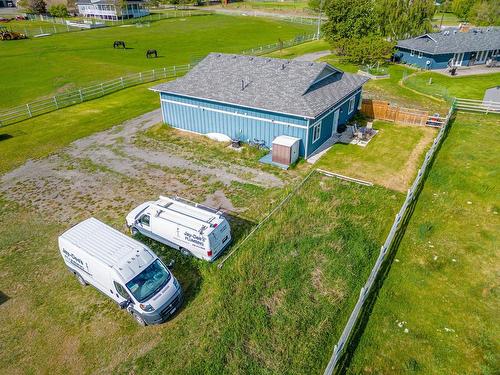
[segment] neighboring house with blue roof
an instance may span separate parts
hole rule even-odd
[[[242,55],[211,53],[199,63],[186,75],[176,80],[153,87],[152,90],[160,93],[161,104],[164,122],[176,128],[202,134],[219,133],[245,142],[256,139],[264,142],[270,148],[273,140],[280,135],[292,136],[300,139],[300,156],[307,157],[339,130],[356,112],[361,100],[362,85],[369,79],[360,75],[346,73],[326,63],[308,62]]]
[[[485,64],[490,58],[495,59],[500,55],[500,28],[479,28],[464,32],[457,29],[447,29],[438,33],[430,33],[409,39],[398,41],[395,56],[400,61],[407,64],[414,65],[424,69],[443,69],[449,66],[470,66],[474,65]]]

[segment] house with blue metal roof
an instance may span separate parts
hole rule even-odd
[[[361,101],[362,86],[369,79],[360,75],[346,73],[324,62],[320,63],[231,54],[211,53],[199,63],[186,75],[176,80],[155,86],[152,90],[160,93],[163,122],[173,127],[201,134],[219,133],[244,142],[256,139],[270,148],[275,137],[283,135],[300,138],[299,154],[307,158],[326,141],[342,129],[343,125],[354,116]]]
[[[454,29],[447,29],[438,33],[430,33],[409,39],[398,41],[395,55],[398,60],[404,63],[417,66],[424,69],[444,69],[450,66],[468,66],[484,64],[490,59],[497,59],[500,54],[500,28],[477,28],[465,31],[456,28]]]

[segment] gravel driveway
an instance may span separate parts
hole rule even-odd
[[[178,195],[188,198],[207,201],[227,209],[235,209],[220,188],[221,184],[226,186],[234,182],[249,183],[267,188],[283,186],[283,181],[275,175],[256,169],[235,164],[230,161],[209,166],[197,162],[196,157],[190,150],[174,151],[170,148],[166,150],[140,148],[134,141],[138,132],[142,132],[161,122],[161,113],[159,109],[125,122],[110,129],[75,141],[62,151],[43,159],[29,161],[22,166],[2,176],[0,180],[0,191],[6,198],[35,208],[58,221],[74,222],[97,213],[104,215],[110,211],[125,214],[135,205],[150,199],[154,199],[160,195]]]

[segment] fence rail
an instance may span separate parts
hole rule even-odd
[[[86,101],[98,98],[125,88],[162,79],[173,78],[184,74],[191,69],[192,64],[184,64],[186,65],[173,66],[136,73],[87,87],[62,93],[46,99],[42,99],[6,110],[0,111],[0,126],[11,124],[33,117]]]
[[[456,110],[475,112],[486,113],[486,114],[491,113],[500,113],[500,102],[493,101],[479,100],[468,99],[460,98],[455,99]]]
[[[331,375],[335,371],[340,359],[345,353],[346,345],[351,337],[354,328],[358,321],[361,312],[378,276],[397,235],[404,229],[401,225],[409,212],[411,207],[418,195],[418,191],[422,187],[425,175],[445,135],[450,120],[455,110],[455,105],[452,104],[443,124],[431,147],[427,153],[423,163],[411,187],[408,191],[406,198],[400,210],[396,216],[393,224],[383,246],[381,247],[379,255],[365,284],[361,289],[358,300],[349,318],[337,343],[334,347],[331,358],[324,372],[324,375]]]
[[[316,34],[311,34],[307,35],[297,35],[294,39],[286,41],[279,41],[275,43],[261,46],[247,50],[242,51],[241,54],[254,55],[259,55],[268,53],[283,49],[283,48],[287,48],[304,43],[310,41],[318,39]]]

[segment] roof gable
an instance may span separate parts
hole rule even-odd
[[[186,75],[174,81],[156,86],[152,90],[222,102],[299,116],[312,118],[344,97],[361,86],[368,79],[361,76],[343,73],[326,63],[307,62],[241,55],[211,53]]]
[[[446,29],[442,32],[425,34],[414,38],[398,41],[397,47],[416,50],[431,54],[457,53],[500,49],[500,28],[477,28],[466,32],[462,32],[457,29]]]

